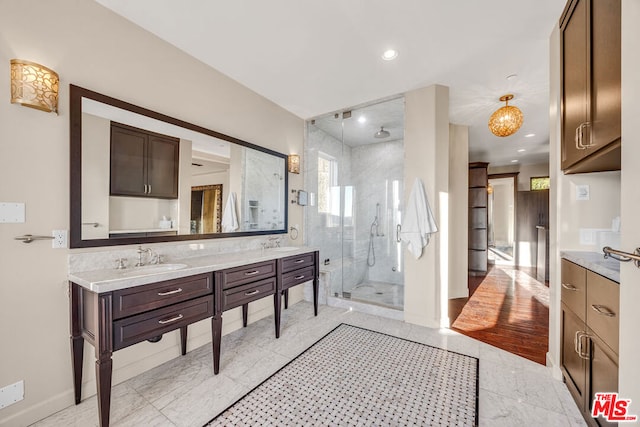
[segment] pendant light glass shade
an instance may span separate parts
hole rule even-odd
[[[523,115],[520,109],[514,106],[509,106],[508,101],[514,98],[512,94],[501,96],[499,100],[505,102],[506,105],[495,111],[491,116],[488,123],[488,127],[493,134],[499,137],[504,137],[512,135],[519,130],[523,122]]]

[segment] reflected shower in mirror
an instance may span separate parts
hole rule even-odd
[[[71,247],[82,247],[261,234],[286,232],[286,192],[287,180],[285,155],[78,87],[71,85]]]

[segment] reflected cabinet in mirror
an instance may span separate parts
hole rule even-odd
[[[174,118],[85,89],[70,85],[70,145],[71,203],[70,244],[72,248],[283,233],[287,230],[287,186],[286,155]]]

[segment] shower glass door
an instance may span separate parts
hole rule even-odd
[[[397,230],[402,221],[403,199],[404,150],[403,146],[404,112],[404,98],[397,98],[338,114],[332,114],[309,121],[306,151],[306,181],[310,192],[315,193],[315,204],[307,208],[307,233],[309,245],[319,247],[322,264],[321,273],[332,296],[399,309],[403,309],[404,281],[402,248],[397,239]]]

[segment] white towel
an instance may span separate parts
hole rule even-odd
[[[232,191],[229,195],[223,215],[221,224],[223,232],[232,232],[238,229],[239,227],[236,205],[236,193]]]
[[[407,248],[414,256],[417,260],[422,254],[423,248],[427,246],[429,242],[431,234],[438,231],[437,226],[432,213],[422,181],[418,178],[416,178],[405,209],[405,214],[400,234],[401,240],[407,243]]]

